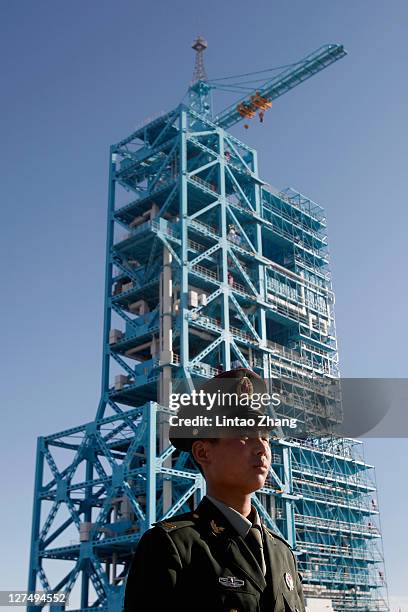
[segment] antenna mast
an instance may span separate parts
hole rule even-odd
[[[205,50],[208,46],[207,41],[203,37],[199,36],[193,43],[192,47],[196,52],[194,72],[193,73],[192,85],[199,81],[206,81],[208,80],[205,69],[204,64],[203,54]]]

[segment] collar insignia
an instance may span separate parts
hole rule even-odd
[[[215,535],[218,535],[224,531],[226,529],[223,527],[217,526],[214,520],[211,520],[210,525],[212,530]]]

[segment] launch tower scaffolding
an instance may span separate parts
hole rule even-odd
[[[189,102],[148,122],[111,148],[110,156],[102,394],[94,421],[38,439],[29,576],[29,588],[71,594],[70,609],[120,612],[129,561],[141,535],[152,523],[192,508],[205,493],[205,483],[186,453],[176,451],[168,441],[168,398],[175,380],[182,378],[193,386],[193,379],[203,380],[241,364],[264,377],[280,379],[289,393],[293,414],[305,421],[310,413],[301,390],[316,376],[329,380],[339,376],[324,211],[320,206],[291,188],[280,192],[259,177],[257,152],[225,129],[240,119],[235,107],[213,117],[207,81],[199,80],[191,86]],[[372,468],[359,455],[359,442],[326,438],[313,440],[278,440],[272,443],[272,467],[264,488],[253,499],[265,523],[288,540],[297,553],[306,596],[331,598],[335,610],[387,610],[381,542]],[[266,85],[261,94],[273,99],[345,54],[341,46],[329,44]]]

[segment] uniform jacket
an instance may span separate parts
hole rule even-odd
[[[205,497],[194,512],[172,517],[168,520],[157,523],[142,536],[131,563],[126,584],[124,612],[140,612],[149,610],[169,612],[305,612],[302,589],[294,555],[288,544],[262,524],[264,539],[264,551],[267,573],[265,577],[247,544],[210,500]]]

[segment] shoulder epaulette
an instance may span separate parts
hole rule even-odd
[[[187,513],[180,515],[171,517],[167,520],[159,521],[153,524],[154,527],[160,527],[166,531],[166,532],[170,532],[180,528],[187,527],[195,525],[195,522],[193,513]]]
[[[289,543],[281,536],[277,534],[268,527],[265,525],[264,524],[264,528],[268,535],[269,535],[274,538],[279,540],[282,542],[293,552],[293,550]]]

